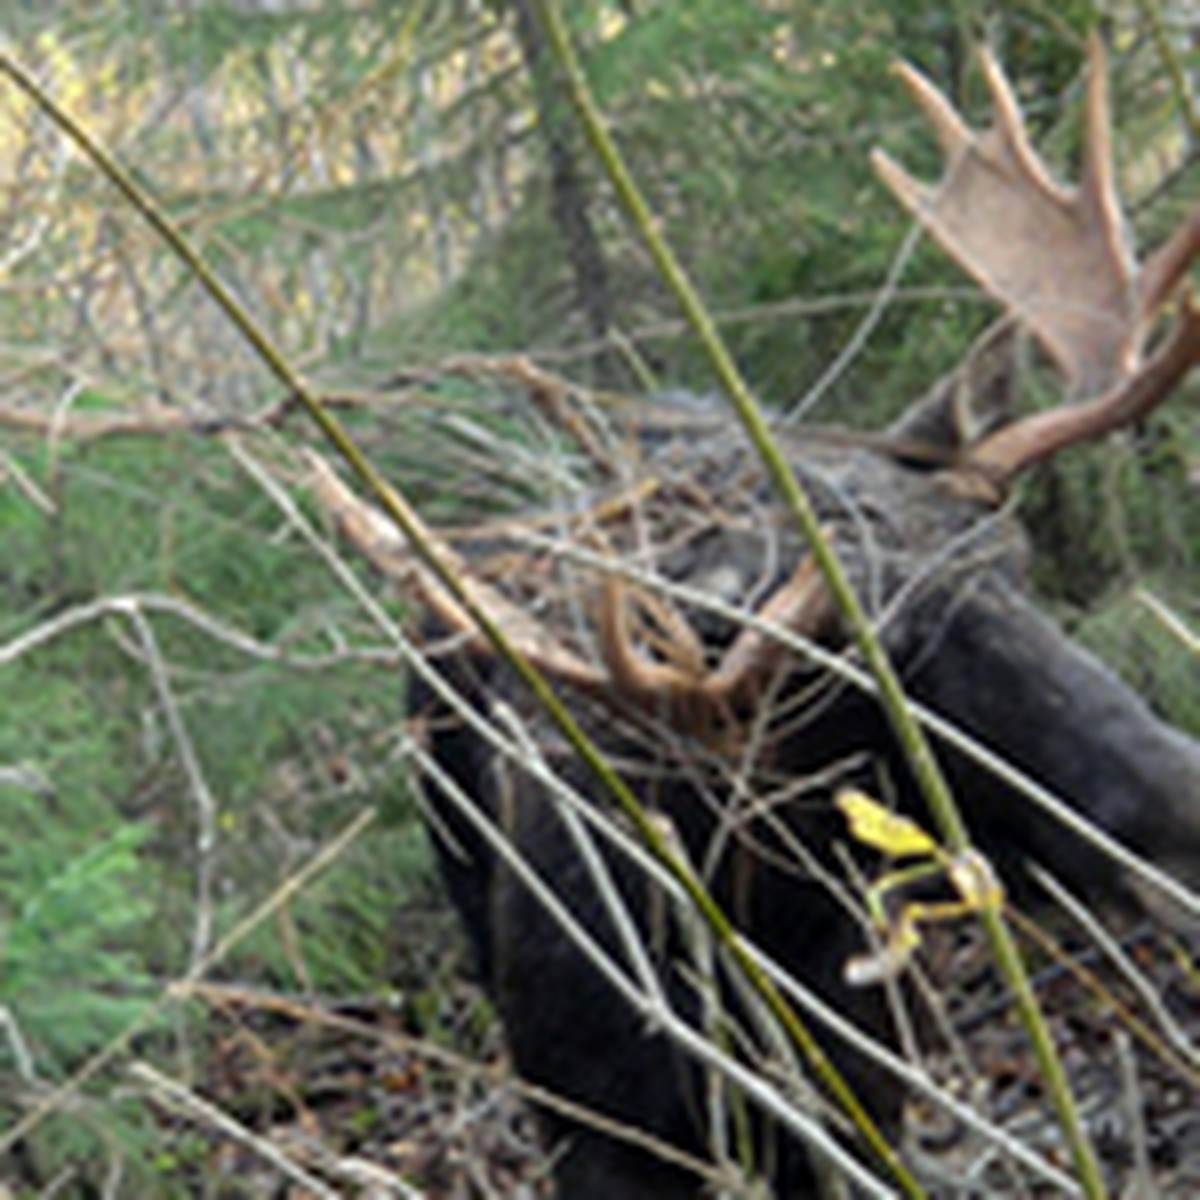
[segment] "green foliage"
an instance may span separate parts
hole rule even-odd
[[[33,855],[20,828],[22,815],[4,798],[6,827],[14,829],[19,854],[8,854],[4,863],[5,891],[21,903],[4,921],[1,1000],[27,1041],[43,1074],[61,1077],[61,1064],[80,1061],[124,1029],[146,1006],[148,987],[144,964],[136,952],[134,937],[150,911],[149,898],[139,894],[143,874],[137,852],[148,836],[146,828],[133,825],[67,859],[61,845],[37,846]]]
[[[176,745],[130,622],[112,617],[80,626],[0,669],[0,827],[0,1004],[10,1015],[28,1063],[17,1060],[16,1042],[0,1042],[0,1112],[17,1115],[5,1094],[27,1066],[43,1081],[62,1080],[121,1032],[187,967],[197,912],[197,808]],[[427,858],[392,756],[402,692],[392,670],[346,659],[320,671],[253,659],[174,614],[145,610],[170,675],[172,692],[218,812],[213,864],[221,891],[209,899],[218,934],[244,917],[367,802],[383,809],[375,837],[224,962],[225,971],[290,988],[368,992],[388,985],[390,916],[405,897],[426,888]],[[220,621],[296,655],[331,652],[330,632],[357,637],[348,604],[304,547],[278,535],[279,515],[217,445],[172,439],[69,446],[51,458],[39,444],[10,448],[28,480],[53,497],[58,509],[48,517],[11,490],[0,494],[0,536],[13,554],[0,587],[0,629],[8,639],[100,595],[172,594],[220,615]],[[88,1119],[61,1115],[41,1126],[27,1145],[41,1176],[115,1156],[139,1182],[138,1195],[168,1194],[172,1186],[155,1165],[161,1146],[142,1105],[108,1099],[104,1081],[79,1101]]]
[[[55,1077],[113,1036],[146,1001],[147,966],[134,952],[150,911],[150,882],[139,856],[149,834],[146,825],[123,819],[113,806],[122,736],[116,714],[106,713],[92,689],[67,677],[11,667],[0,675],[0,701],[7,716],[0,732],[0,821],[6,833],[0,852],[0,1003],[9,1009],[29,1045],[39,1072]]]
[[[125,736],[121,719],[92,681],[72,675],[78,660],[51,654],[39,666],[10,665],[0,672],[0,703],[6,715],[0,733],[0,927],[0,1004],[10,1024],[0,1044],[0,1112],[6,1121],[18,1115],[7,1094],[61,1081],[144,1013],[157,991],[145,951],[161,869],[146,852],[151,827],[119,811]],[[104,1161],[115,1144],[148,1146],[141,1117],[132,1120],[81,1101],[82,1116],[52,1118],[27,1144],[28,1155],[51,1176],[72,1162],[78,1168]]]
[[[1043,593],[1077,607],[1095,604],[1114,584],[1124,585],[1148,571],[1186,579],[1198,569],[1197,549],[1200,545],[1200,516],[1191,500],[1195,432],[1173,409],[1156,415],[1143,429],[1114,445],[1082,448],[1041,470],[1026,491],[1024,509],[1038,554],[1035,560],[1035,578]]]
[[[1111,602],[1082,619],[1074,631],[1081,641],[1114,665],[1124,679],[1144,694],[1158,713],[1195,736],[1200,736],[1200,659],[1158,620],[1134,592],[1126,590],[1112,598]],[[1194,630],[1200,625],[1200,613],[1191,596],[1177,594],[1167,581],[1149,577],[1142,580],[1139,585],[1163,600]]]

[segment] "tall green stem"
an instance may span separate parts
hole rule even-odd
[[[867,616],[831,543],[824,537],[814,507],[780,449],[698,293],[664,237],[593,100],[555,0],[533,0],[584,130],[626,213],[708,355],[714,373],[803,536],[834,602],[876,683],[880,699],[950,852],[958,857],[970,849],[966,828],[926,736],[910,711],[902,685]],[[1077,1174],[1088,1195],[1098,1199],[1105,1194],[1098,1164],[1075,1105],[1069,1083],[1031,985],[1018,948],[999,910],[985,907],[980,914],[997,966],[1010,986],[1071,1150]]]
[[[908,1196],[923,1196],[921,1189],[822,1048],[740,938],[736,930],[694,872],[673,852],[667,839],[599,749],[581,727],[541,673],[518,649],[425,536],[408,505],[375,469],[344,428],[164,212],[89,132],[54,101],[30,73],[9,55],[0,53],[0,72],[27,94],[74,142],[186,266],[216,304],[406,538],[414,552],[469,616],[497,653],[524,682],[605,791],[612,796],[631,821],[645,845],[682,888],[724,950],[798,1048],[837,1104],[846,1112],[879,1159],[885,1163]]]

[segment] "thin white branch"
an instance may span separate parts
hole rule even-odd
[[[9,1047],[19,1076],[28,1084],[35,1086],[39,1084],[34,1057],[15,1017],[7,1006],[0,1005],[0,1029]]]
[[[668,1002],[635,922],[624,899],[619,892],[611,871],[601,854],[594,837],[575,804],[552,788],[550,794],[555,812],[564,825],[616,930],[632,968],[653,1009],[666,1007]],[[493,714],[499,723],[508,729],[522,756],[519,770],[534,762],[548,774],[550,769],[534,740],[516,712],[506,707]]]
[[[731,1081],[740,1091],[800,1138],[813,1152],[834,1165],[871,1197],[890,1197],[894,1195],[815,1120],[803,1112],[762,1075],[725,1053],[671,1009],[657,1002],[662,990],[656,988],[657,996],[643,993],[595,939],[583,928],[552,888],[535,872],[505,834],[435,761],[414,745],[412,754],[458,811],[488,843],[558,925],[625,1001],[644,1017],[649,1030],[660,1031],[684,1051]]]
[[[165,663],[152,628],[136,601],[129,601],[123,610],[133,627],[143,649],[146,663],[194,803],[196,814],[196,908],[192,939],[191,962],[193,966],[203,960],[210,948],[213,926],[213,878],[217,833],[218,808],[171,687]]]
[[[1048,871],[1035,864],[1030,864],[1031,875],[1084,931],[1088,937],[1116,967],[1151,1015],[1165,1038],[1182,1059],[1195,1069],[1200,1069],[1200,1050],[1169,1010],[1158,987],[1151,981],[1085,904]]]
[[[796,403],[788,408],[784,420],[789,424],[798,423],[809,416],[831,388],[860,354],[884,315],[889,312],[898,291],[900,279],[923,235],[923,228],[915,223],[906,233],[895,255],[882,284],[871,296],[869,308],[849,339],[818,379]]]
[[[168,1109],[210,1129],[249,1149],[295,1184],[305,1188],[323,1200],[341,1200],[339,1193],[296,1163],[274,1143],[261,1137],[236,1119],[181,1083],[163,1074],[146,1062],[138,1061],[129,1065],[129,1073],[150,1090],[152,1095]]]
[[[298,654],[258,640],[224,623],[188,601],[162,593],[135,593],[99,598],[63,611],[0,645],[0,667],[6,666],[33,651],[77,629],[113,615],[127,616],[131,606],[143,612],[157,612],[171,615],[194,627],[218,643],[255,660],[284,665],[299,670],[321,672],[346,661],[374,662],[384,665],[395,663],[399,656],[394,652],[378,648],[341,648],[330,654]]]
[[[1138,589],[1134,594],[1137,601],[1150,611],[1155,619],[1193,655],[1200,657],[1200,637],[1164,602],[1145,589]]]

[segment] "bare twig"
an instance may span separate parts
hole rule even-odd
[[[298,1184],[324,1200],[340,1200],[339,1193],[299,1165],[273,1142],[258,1135],[251,1129],[188,1087],[164,1074],[146,1062],[139,1060],[130,1064],[128,1071],[132,1077],[150,1089],[151,1095],[168,1109],[247,1148],[293,1183]]]
[[[213,927],[213,874],[217,835],[217,818],[218,808],[172,690],[164,660],[151,624],[136,601],[130,601],[117,610],[128,618],[143,648],[150,676],[193,799],[196,813],[196,902],[192,941],[191,961],[193,968],[205,958],[210,947]]]
[[[1176,1069],[1188,1075],[1193,1085],[1200,1088],[1200,1047],[1194,1045],[1164,1002],[1158,990],[1086,905],[1047,870],[1032,863],[1030,869],[1033,877],[1086,933],[1089,939],[1114,965],[1153,1018],[1177,1059],[1173,1059],[1153,1035],[1138,1024],[1131,1024],[1132,1031]]]
[[[227,625],[189,601],[162,593],[126,593],[120,595],[104,597],[59,612],[0,645],[0,666],[5,666],[69,633],[112,616],[127,616],[131,610],[170,615],[199,630],[215,642],[252,659],[285,665],[298,670],[320,672],[347,661],[370,662],[385,666],[397,661],[396,652],[382,648],[343,648],[328,654],[301,654],[253,638],[242,631]]]
[[[1187,650],[1195,656],[1200,657],[1200,637],[1170,608],[1160,599],[1145,589],[1138,589],[1134,598],[1146,608],[1159,623]]]
[[[22,1032],[19,1024],[8,1006],[0,1005],[0,1030],[3,1034],[19,1076],[28,1085],[38,1085],[40,1081],[37,1074],[35,1061],[28,1042]]]

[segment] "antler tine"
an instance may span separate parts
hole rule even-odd
[[[678,727],[695,734],[712,731],[721,721],[732,722],[735,706],[753,697],[764,675],[778,667],[778,641],[768,632],[754,626],[743,629],[724,653],[716,669],[704,673],[672,664],[646,661],[635,649],[628,625],[628,611],[623,582],[611,574],[604,581],[599,621],[601,654],[619,694],[645,709],[665,716]],[[830,620],[833,609],[811,556],[805,556],[789,580],[774,592],[758,610],[757,616],[793,633],[815,636]]]
[[[394,523],[354,494],[320,455],[306,451],[314,495],[354,547],[381,573],[415,586],[424,604],[450,629],[483,646],[483,636],[468,611],[428,568],[417,561]],[[455,573],[473,604],[490,618],[525,657],[544,673],[588,692],[600,692],[608,686],[608,675],[587,663],[556,638],[549,629],[473,574],[464,559],[431,530],[397,492],[392,500],[404,510],[410,523],[421,535],[438,559]]]
[[[947,157],[946,175],[934,188],[917,182],[883,152],[876,151],[872,159],[885,185],[957,262],[1034,333],[1080,395],[1104,391],[1135,362],[1142,331],[1120,216],[1112,191],[1103,52],[1097,40],[1090,55],[1086,183],[1081,190],[1057,185],[1030,144],[1016,99],[999,66],[985,50],[980,58],[993,103],[993,125],[980,133],[968,130],[945,97],[910,65],[899,68],[900,75],[931,122]]]
[[[1136,267],[1124,229],[1125,223],[1117,190],[1113,165],[1112,127],[1109,103],[1108,74],[1103,42],[1094,29],[1089,36],[1087,46],[1086,90],[1082,172],[1082,197],[1091,210],[1091,217],[1101,228],[1113,231],[1115,239],[1113,249],[1124,257],[1124,274],[1130,279],[1136,274]]]
[[[758,616],[792,633],[814,637],[828,625],[836,614],[814,559],[806,554],[787,582],[769,597],[759,610]],[[779,641],[761,628],[749,627],[742,630],[723,656],[720,663],[708,680],[708,689],[732,705],[752,695],[763,676],[776,668],[779,656]],[[829,531],[823,528],[824,536],[829,537]]]
[[[893,73],[904,82],[917,104],[925,114],[937,137],[943,157],[951,161],[968,148],[974,136],[970,128],[943,92],[926,77],[905,61],[893,65]],[[909,178],[882,150],[876,150],[874,154],[885,160],[889,168]]]
[[[624,584],[616,575],[607,575],[600,593],[600,654],[619,693],[642,708],[657,710],[672,719],[689,712],[698,719],[697,709],[703,705],[703,677],[668,662],[650,662],[637,653],[629,627],[629,613]]]
[[[1017,98],[1007,78],[990,48],[983,46],[977,51],[981,70],[991,100],[994,122],[991,140],[995,141],[997,154],[1009,159],[1020,174],[1050,201],[1066,208],[1071,204],[1072,192],[1054,180],[1031,142]],[[980,136],[980,145],[990,138],[986,132]]]
[[[614,574],[605,578],[600,607],[599,640],[603,667],[591,665],[560,641],[551,630],[475,575],[463,557],[424,524],[418,514],[397,494],[394,499],[437,557],[457,575],[467,596],[539,670],[567,685],[610,702],[628,701],[647,711],[662,714],[680,728],[695,733],[709,732],[731,717],[732,702],[745,696],[775,658],[767,654],[775,642],[757,630],[743,630],[714,672],[703,672],[698,640],[689,626],[672,631],[691,667],[646,661],[634,647],[622,581]],[[410,551],[400,532],[382,514],[354,494],[321,456],[307,451],[313,493],[354,547],[381,572],[415,587],[426,607],[451,630],[486,650],[481,634],[467,609]],[[819,591],[812,562],[806,557],[791,580],[768,599],[759,614],[799,633],[811,630],[828,610],[814,601]]]
[[[1071,445],[1090,440],[1134,422],[1149,412],[1175,389],[1192,368],[1200,364],[1200,311],[1186,298],[1173,326],[1153,355],[1133,373],[1116,384],[1110,391],[1089,402],[1036,413],[1003,428],[985,439],[971,453],[971,462],[1004,480],[1025,468]]]

